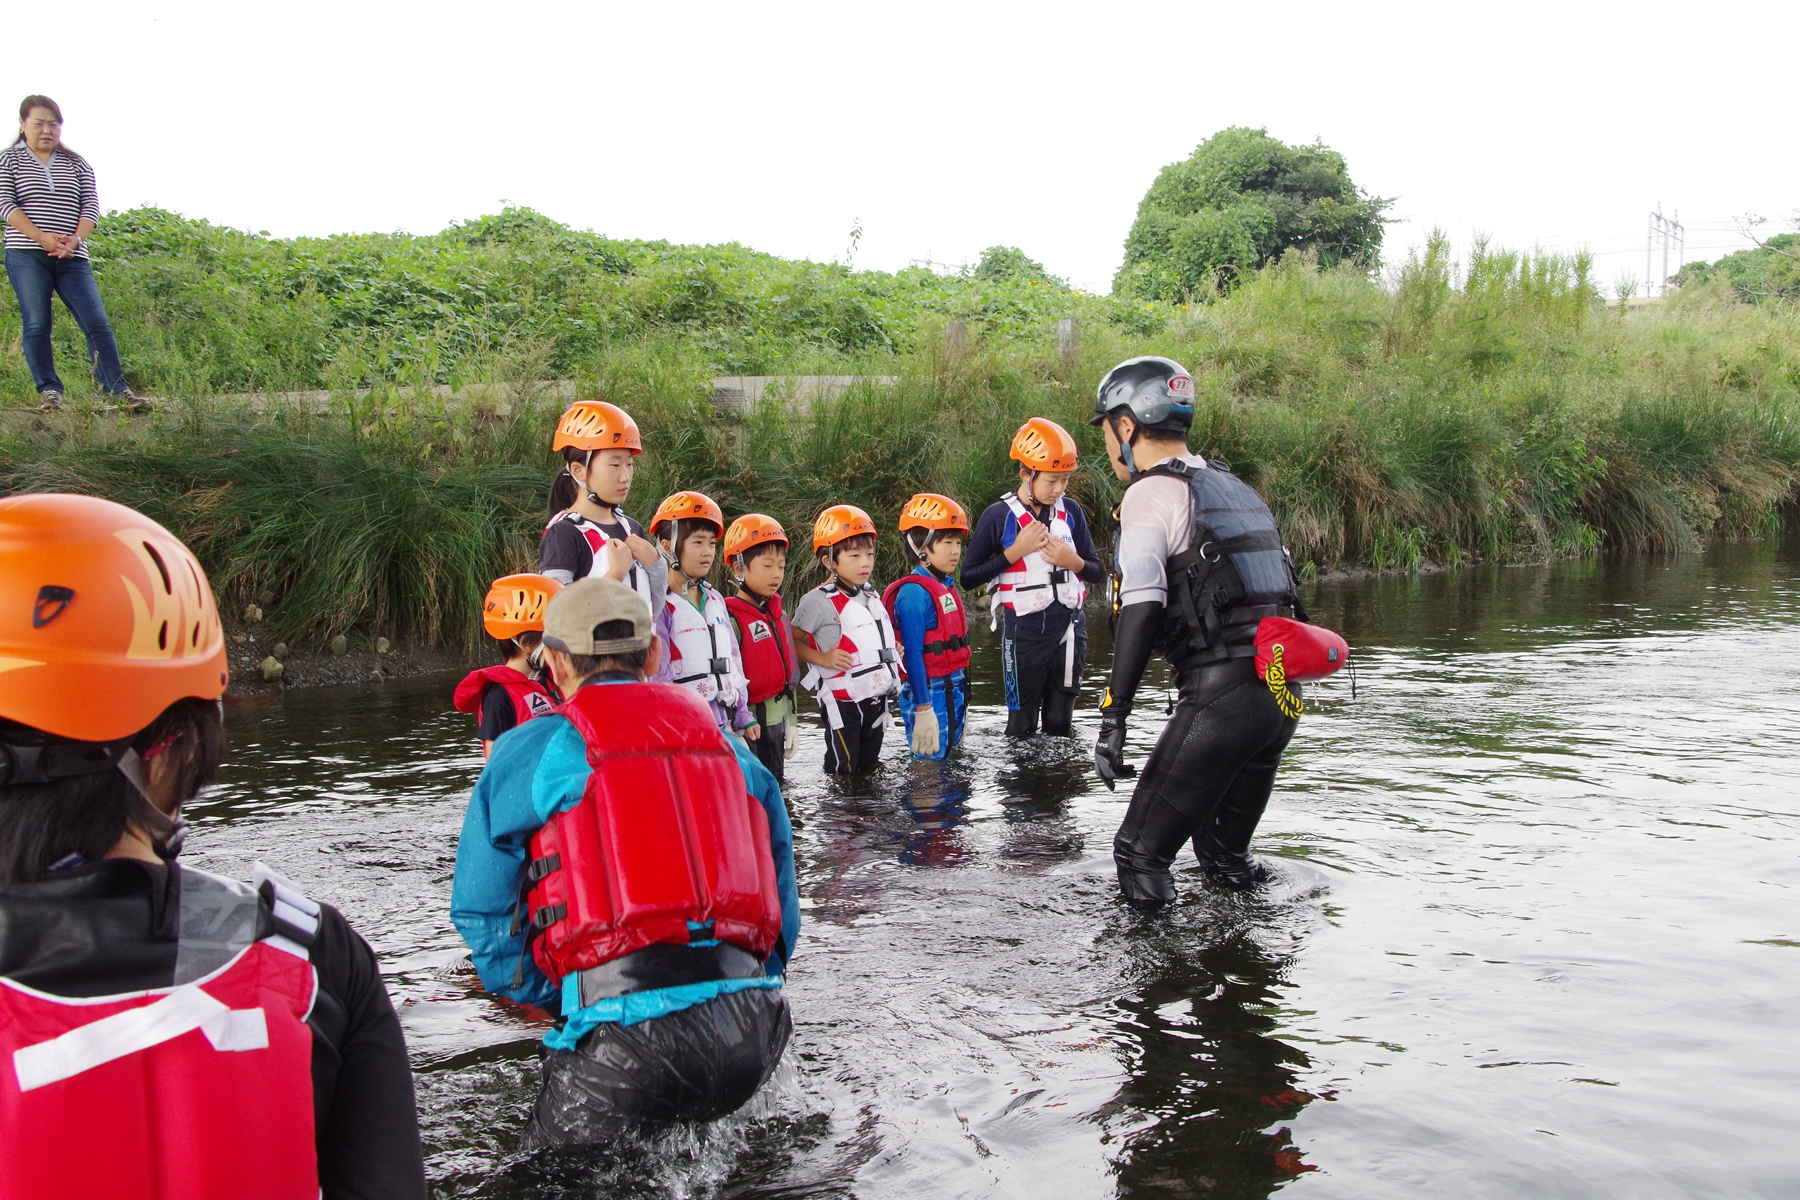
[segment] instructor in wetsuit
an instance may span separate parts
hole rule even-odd
[[[1091,424],[1102,426],[1113,471],[1130,484],[1121,502],[1115,554],[1120,577],[1114,655],[1095,755],[1097,773],[1108,785],[1135,772],[1122,761],[1125,730],[1134,695],[1153,651],[1164,653],[1175,674],[1180,698],[1139,779],[1113,846],[1123,897],[1135,907],[1152,911],[1174,900],[1171,862],[1189,840],[1209,881],[1228,890],[1246,891],[1269,878],[1268,868],[1248,855],[1250,841],[1270,795],[1281,756],[1298,725],[1254,671],[1255,630],[1263,617],[1283,615],[1297,605],[1292,568],[1269,509],[1258,494],[1223,467],[1191,453],[1185,440],[1193,419],[1194,383],[1184,367],[1166,358],[1146,356],[1120,363],[1100,382]]]

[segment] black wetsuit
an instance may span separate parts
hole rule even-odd
[[[1191,560],[1186,553],[1197,532],[1183,479],[1157,476],[1134,481],[1120,510],[1121,607],[1114,639],[1114,659],[1097,754],[1104,769],[1109,736],[1122,745],[1123,722],[1151,653],[1160,651],[1172,662],[1179,701],[1138,780],[1113,848],[1124,898],[1145,908],[1167,903],[1174,895],[1170,866],[1184,844],[1191,842],[1209,880],[1239,891],[1261,881],[1267,871],[1249,857],[1250,841],[1269,799],[1281,756],[1298,725],[1254,671],[1254,618],[1233,625],[1231,607],[1218,610],[1225,619],[1202,652],[1194,647],[1208,640],[1190,627],[1180,589],[1186,586],[1169,565]]]
[[[322,904],[319,927],[309,951],[320,985],[308,1023],[313,1033],[312,1077],[319,1179],[324,1200],[423,1200],[426,1192],[412,1075],[401,1028],[382,981],[374,952],[335,908]],[[179,888],[170,888],[171,868],[133,859],[110,859],[57,872],[43,880],[0,889],[0,976],[59,997],[93,997],[173,986],[179,942]],[[79,1178],[79,1164],[71,1164],[72,1178]]]

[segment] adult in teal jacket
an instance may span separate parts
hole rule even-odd
[[[631,984],[620,994],[583,1004],[575,974],[557,984],[543,974],[527,949],[521,895],[532,838],[552,816],[581,802],[591,770],[583,738],[566,717],[553,713],[518,726],[494,741],[490,758],[472,793],[458,848],[450,913],[486,988],[497,995],[542,1008],[558,1018],[545,1039],[544,1081],[525,1140],[529,1146],[602,1140],[624,1126],[713,1119],[741,1107],[774,1070],[792,1029],[781,987],[800,925],[789,817],[775,779],[739,739],[727,738],[750,791],[766,814],[781,910],[781,934],[758,974],[691,980],[712,972],[669,961],[670,954],[630,974]],[[582,687],[642,683],[661,648],[651,636],[651,616],[638,595],[612,580],[581,580],[557,594],[545,611],[545,656],[566,697]],[[717,942],[703,939],[689,944],[697,959]]]

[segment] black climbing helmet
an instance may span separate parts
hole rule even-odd
[[[1118,364],[1099,382],[1091,425],[1098,426],[1112,414],[1129,415],[1141,430],[1185,433],[1193,422],[1195,389],[1193,379],[1184,366],[1170,359],[1157,356],[1140,356]]]

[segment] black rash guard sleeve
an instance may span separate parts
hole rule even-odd
[[[549,526],[540,542],[539,557],[539,572],[556,570],[567,571],[574,580],[586,578],[593,565],[593,552],[579,529],[570,521],[559,519]]]
[[[309,1022],[314,1031],[313,1075],[319,1176],[323,1200],[425,1200],[426,1189],[412,1072],[401,1027],[380,975],[375,952],[334,907],[321,905],[320,927],[311,952],[319,976],[319,991]]]
[[[960,570],[961,587],[972,593],[992,582],[1011,565],[1005,558],[1003,540],[1006,522],[1011,512],[1004,502],[997,502],[986,509],[979,517],[968,544],[968,550]]]
[[[489,681],[483,688],[477,734],[479,739],[490,742],[496,740],[503,734],[517,725],[517,710],[511,696],[504,687]]]

